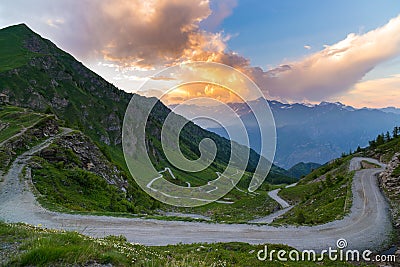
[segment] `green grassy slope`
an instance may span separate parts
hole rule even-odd
[[[300,179],[301,178],[307,175],[313,171],[321,166],[321,164],[315,163],[307,163],[301,162],[291,167],[288,171],[292,176]]]
[[[49,135],[58,133],[58,126],[54,115],[36,113],[31,110],[10,106],[0,106],[0,172],[6,172],[16,157],[27,150],[31,147],[48,138]]]
[[[157,209],[161,206],[138,188],[127,170],[121,147],[121,130],[124,113],[132,95],[118,89],[88,69],[70,55],[57,48],[54,44],[31,31],[26,25],[22,24],[0,30],[1,45],[0,54],[6,54],[13,57],[21,57],[21,53],[25,55],[18,63],[8,66],[6,61],[0,61],[0,93],[8,94],[11,104],[21,107],[27,107],[38,112],[54,113],[64,126],[80,130],[91,139],[106,157],[110,161],[121,169],[131,185],[129,193],[135,194],[129,198],[134,203],[134,207],[124,204],[112,211],[142,212]],[[201,140],[207,137],[213,139],[217,145],[217,154],[216,159],[209,168],[197,173],[186,173],[178,170],[167,161],[160,142],[161,127],[170,110],[159,101],[151,114],[147,126],[146,133],[150,158],[159,171],[169,166],[177,179],[172,181],[185,186],[188,181],[193,186],[201,185],[217,177],[215,172],[224,170],[230,154],[230,142],[222,137],[204,130],[190,122],[184,127],[180,137],[182,153],[190,159],[195,159],[199,157],[198,145]],[[109,190],[102,191],[108,200],[101,200],[84,193],[78,204],[73,202],[69,196],[79,197],[78,180],[71,179],[74,175],[83,176],[95,183],[91,176],[62,163],[41,161],[42,169],[33,171],[42,192],[48,186],[48,207],[53,201],[54,207],[83,211],[83,209],[100,212],[110,212],[110,198],[124,200]],[[228,197],[236,205],[216,204],[207,207],[218,220],[227,220],[231,215],[238,214],[241,220],[249,217],[254,210],[254,216],[262,216],[273,210],[273,203],[265,195],[265,187],[261,196],[255,197],[234,189]],[[266,182],[279,184],[294,182],[294,178],[289,177],[287,172],[279,167],[273,166]],[[240,188],[246,190],[250,181],[251,173],[256,167],[260,156],[251,150],[246,176],[240,183]],[[63,189],[61,181],[66,179],[70,180],[71,186]],[[142,97],[142,104],[146,105],[148,98]],[[5,43],[13,44],[14,49],[10,49]],[[258,207],[258,203],[266,203],[265,207]],[[56,177],[51,183],[48,177]],[[4,138],[11,134],[4,133]],[[100,191],[92,189],[99,195]],[[95,200],[100,201],[97,206]],[[14,132],[22,129],[16,128]],[[204,213],[208,211],[197,210]]]
[[[141,190],[129,175],[121,168],[112,163],[112,156],[97,146],[90,138],[79,131],[74,131],[56,139],[49,147],[34,155],[29,165],[32,175],[32,181],[35,186],[39,202],[48,209],[65,212],[93,213],[100,214],[131,216],[135,214],[145,214],[156,215],[160,210],[201,214],[210,217],[213,221],[226,222],[244,222],[259,217],[267,215],[277,208],[277,203],[268,197],[267,192],[271,186],[265,182],[255,195],[245,191],[252,176],[249,172],[231,192],[222,199],[225,203],[214,203],[201,207],[190,209],[172,207],[158,202]],[[9,166],[17,155],[26,151],[35,144],[47,138],[41,135],[36,138],[34,133],[50,120],[54,124],[59,124],[63,122],[54,119],[54,115],[38,113],[31,110],[10,106],[2,106],[0,113],[0,124],[6,125],[0,132],[0,136],[7,136],[10,128],[14,129],[13,134],[24,133],[8,139],[0,149],[1,165],[4,171]],[[186,186],[184,172],[175,172],[182,186]],[[199,184],[206,179],[197,174],[198,180],[192,179],[192,186]],[[168,172],[164,172],[167,179],[173,181]],[[214,172],[209,171],[210,178],[214,176]],[[87,165],[93,165],[95,169],[89,169]],[[112,183],[105,181],[111,179]],[[31,127],[27,131],[25,127]],[[162,219],[168,219],[161,216]],[[18,146],[13,145],[15,142]]]
[[[40,111],[50,111],[66,122],[67,126],[79,129],[92,138],[108,154],[112,156],[112,160],[123,168],[126,168],[121,147],[121,130],[124,113],[128,103],[132,95],[118,89],[88,69],[70,55],[61,50],[48,40],[43,39],[31,31],[26,25],[22,24],[0,30],[0,39],[4,41],[0,47],[0,54],[6,54],[10,57],[21,58],[21,53],[25,55],[17,64],[8,65],[7,61],[0,61],[0,92],[8,95],[13,105],[27,107]],[[229,160],[230,145],[229,141],[214,134],[201,129],[192,123],[188,123],[181,135],[182,153],[190,158],[196,158],[198,154],[198,142],[205,137],[213,139],[217,143],[218,151],[216,160],[208,172],[214,173],[224,167]],[[155,164],[159,166],[160,170],[169,165],[162,152],[160,142],[160,127],[170,110],[159,102],[153,111],[148,122],[147,136],[150,141],[148,149],[158,151],[152,159]],[[270,182],[278,183],[290,181],[288,173],[282,169],[274,166],[268,178]],[[195,183],[204,183],[204,177],[209,177],[208,173],[199,173],[198,176],[186,173],[184,178]],[[258,161],[259,156],[252,150],[247,170],[253,171]],[[14,49],[10,49],[7,44],[13,44]],[[147,101],[143,96],[143,104]]]
[[[24,37],[25,31],[24,27],[17,27],[14,29],[7,28],[9,29],[4,30],[0,36],[0,51],[7,51],[7,53],[0,53],[0,62],[3,62],[0,66],[0,72],[5,72],[3,71],[11,70],[24,65],[28,63],[31,59],[37,55],[31,53],[24,49],[23,48]]]
[[[46,114],[35,113],[31,111],[27,111],[26,109],[12,106],[3,106],[0,110],[0,143],[5,141],[21,131],[26,128],[31,127],[47,116]]]
[[[352,199],[351,185],[354,172],[348,172],[348,165],[351,157],[338,159],[315,170],[299,181],[296,186],[282,189],[279,193],[281,197],[295,205],[290,211],[274,222],[280,224],[293,224],[308,225],[321,224],[341,218],[350,210]]]

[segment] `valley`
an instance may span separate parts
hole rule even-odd
[[[42,208],[36,200],[30,188],[29,178],[21,177],[22,170],[31,155],[47,147],[55,139],[70,130],[64,130],[63,132],[45,141],[19,156],[15,161],[3,181],[0,193],[1,200],[0,209],[0,215],[6,222],[23,222],[34,225],[55,229],[74,230],[93,237],[100,237],[110,235],[124,235],[129,242],[155,246],[182,243],[195,243],[204,242],[208,243],[223,242],[244,242],[253,244],[272,243],[285,244],[300,249],[314,249],[320,251],[328,245],[334,246],[337,236],[346,236],[351,242],[350,247],[359,249],[371,247],[372,242],[376,248],[384,246],[390,240],[391,224],[387,204],[378,187],[376,176],[383,169],[368,169],[360,170],[362,161],[371,159],[355,158],[351,160],[349,170],[356,171],[352,185],[353,193],[353,202],[350,213],[341,220],[315,226],[303,226],[299,227],[287,226],[280,227],[247,225],[248,224],[222,224],[151,220],[147,220],[136,218],[124,218],[70,214],[49,211]],[[361,234],[366,231],[370,231],[368,235]]]
[[[200,266],[213,265],[219,256],[233,266],[245,266],[250,262],[257,266],[255,251],[265,244],[284,249],[313,249],[319,252],[328,247],[335,247],[338,238],[347,238],[350,249],[372,249],[378,253],[396,243],[399,222],[398,191],[400,136],[382,134],[368,146],[346,153],[348,147],[363,145],[374,135],[398,123],[398,115],[391,110],[356,110],[338,103],[322,103],[311,107],[304,104],[284,104],[277,101],[269,101],[277,118],[278,139],[290,140],[286,144],[278,143],[277,165],[260,156],[256,144],[252,147],[247,165],[238,184],[222,174],[230,159],[231,141],[216,129],[205,130],[192,122],[180,117],[186,123],[179,137],[179,148],[184,156],[191,160],[200,158],[199,142],[207,138],[213,140],[217,148],[217,154],[209,167],[198,172],[184,172],[170,163],[163,150],[160,131],[168,115],[179,116],[159,100],[149,116],[145,129],[146,151],[157,172],[145,188],[138,185],[128,169],[122,150],[122,126],[125,110],[133,94],[120,90],[87,68],[70,55],[22,24],[0,30],[0,51],[7,51],[7,61],[0,61],[0,93],[7,97],[0,105],[0,239],[0,255],[7,255],[10,261],[0,261],[0,264],[51,265],[70,253],[77,255],[79,264],[85,264],[90,261],[120,265],[142,264],[148,260],[155,264],[183,266],[192,265],[190,259]],[[177,207],[165,204],[149,196],[144,190],[157,191],[157,183],[163,179],[186,188],[205,187],[209,194],[218,189],[212,182],[224,178],[234,187],[229,193],[212,203],[197,207]],[[265,180],[256,191],[251,192],[248,186],[260,161],[272,167]],[[258,143],[251,116],[245,106],[230,103],[247,123],[252,142]],[[345,122],[355,128],[332,135],[332,126],[344,117],[349,119]],[[361,126],[370,120],[382,122],[360,135]],[[41,264],[40,257],[45,254],[44,250],[59,254]],[[151,102],[150,98],[138,96],[144,108]],[[87,258],[77,251],[83,248],[90,252]],[[64,251],[59,247],[77,245],[69,251]],[[326,126],[323,131],[315,131],[317,125]],[[283,154],[279,151],[283,146],[291,149]],[[12,239],[13,234],[21,235],[21,241]],[[332,262],[323,262],[328,266],[339,266]],[[340,139],[340,144],[325,143]],[[325,152],[320,146],[330,147]],[[310,132],[320,135],[309,137]],[[308,266],[319,266],[310,262]]]

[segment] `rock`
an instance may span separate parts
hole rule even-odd
[[[63,161],[67,165],[73,165],[91,172],[101,177],[106,180],[108,184],[116,185],[119,189],[123,188],[124,189],[128,187],[127,182],[124,178],[124,176],[120,170],[106,158],[100,150],[90,139],[80,132],[73,132],[58,139],[54,144],[57,145],[42,150],[40,154],[41,157],[53,163]],[[78,162],[68,162],[68,158],[63,151],[67,151],[68,150],[72,151],[78,158]]]
[[[396,153],[391,160],[387,165],[386,169],[379,175],[379,181],[381,186],[386,192],[392,207],[391,211],[393,219],[393,223],[396,228],[400,228],[400,224],[399,207],[396,201],[400,196],[400,176],[398,176],[393,173],[400,165],[400,153]]]

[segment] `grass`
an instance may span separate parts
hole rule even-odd
[[[335,220],[343,218],[349,211],[352,203],[352,194],[351,189],[354,172],[348,172],[348,163],[350,158],[341,160],[341,166],[334,162],[330,164],[332,166],[324,166],[322,170],[313,171],[321,175],[312,181],[308,176],[296,186],[288,188],[282,189],[279,195],[296,206],[273,223],[282,224],[313,225],[326,223]],[[310,176],[314,177],[315,173]]]
[[[132,216],[132,214],[149,213],[153,213],[156,211],[149,209],[144,209],[142,204],[134,201],[128,201],[125,195],[117,190],[115,186],[107,184],[105,180],[90,172],[76,167],[72,168],[66,167],[63,162],[56,164],[52,164],[36,156],[33,161],[41,167],[32,169],[32,179],[36,189],[39,193],[38,198],[39,202],[45,207],[51,210],[67,212],[100,213],[98,214],[117,212],[121,216]],[[234,189],[229,194],[224,197],[224,201],[231,201],[235,203],[231,204],[212,203],[204,206],[193,208],[178,208],[162,205],[161,209],[165,210],[201,214],[209,217],[216,222],[238,222],[242,223],[252,219],[270,214],[273,210],[277,208],[278,204],[267,195],[267,191],[258,190],[256,194],[247,194]],[[162,216],[155,214],[147,218],[164,219],[177,219],[176,217]],[[181,220],[194,220],[189,218],[178,218]]]
[[[81,265],[93,263],[104,264],[111,264],[115,266],[127,266],[131,265],[144,266],[149,261],[157,262],[163,258],[152,250],[143,246],[127,243],[123,237],[108,237],[101,239],[95,239],[87,237],[75,232],[68,232],[48,230],[22,224],[8,224],[0,223],[0,236],[1,244],[5,249],[2,265],[11,266],[52,266]],[[6,251],[10,247],[14,249]]]
[[[172,219],[199,221],[189,218],[182,218],[166,216],[157,214],[157,210],[199,214],[210,217],[213,222],[244,223],[250,220],[268,215],[280,206],[268,196],[267,192],[272,186],[265,184],[254,194],[246,192],[250,178],[250,174],[246,172],[244,181],[239,183],[240,192],[236,187],[221,200],[235,203],[231,204],[213,203],[201,207],[191,208],[177,208],[162,204],[154,206],[151,201],[156,202],[143,193],[139,194],[138,188],[131,186],[126,187],[127,192],[123,193],[113,185],[109,185],[104,179],[89,171],[82,169],[84,165],[77,154],[72,149],[59,145],[59,141],[56,141],[46,149],[54,153],[51,161],[41,158],[39,154],[33,158],[32,179],[34,185],[38,192],[38,201],[45,207],[51,210],[73,213],[77,212],[99,214],[117,212],[116,216],[130,217],[135,214],[149,218],[173,220]],[[175,181],[167,171],[163,173],[169,181]],[[183,181],[179,180],[181,185],[186,186]],[[137,185],[131,180],[129,184]]]
[[[61,205],[68,209],[80,211],[102,211],[131,212],[136,212],[135,206],[131,202],[127,201],[121,192],[118,192],[116,187],[108,184],[105,180],[90,172],[82,169],[76,168],[67,169],[63,168],[58,168],[46,162],[35,159],[41,165],[41,169],[33,169],[33,183],[42,196],[38,197],[42,204],[45,197],[48,202]]]
[[[362,169],[373,168],[380,168],[381,166],[375,163],[369,162],[371,161],[364,160],[362,161],[361,162],[361,167]]]
[[[25,128],[29,127],[37,123],[47,115],[35,113],[31,112],[33,111],[28,111],[22,108],[15,107],[11,106],[2,106],[0,112],[0,123],[5,126],[0,132],[0,143],[8,139],[18,133]]]
[[[234,189],[221,200],[229,202],[235,202],[232,204],[226,204],[214,202],[206,205],[194,208],[176,208],[171,210],[174,211],[199,214],[209,217],[213,221],[227,223],[244,223],[250,220],[268,215],[279,207],[279,205],[267,195],[267,191],[259,190],[256,191],[257,194],[248,194],[241,192],[236,189]]]
[[[16,68],[22,66],[28,62],[32,58],[36,56],[36,55],[23,48],[23,39],[21,35],[24,31],[24,27],[21,27],[16,31],[9,28],[1,31],[0,36],[0,51],[7,51],[0,53],[0,62],[3,62],[0,66],[0,72],[2,72]],[[9,41],[12,40],[12,42]]]
[[[353,266],[344,262],[334,262],[326,260],[322,262],[281,262],[277,260],[270,262],[262,262],[257,259],[257,251],[264,249],[264,245],[253,245],[235,242],[231,243],[199,244],[184,245],[184,244],[151,247],[128,243],[123,236],[110,236],[103,238],[91,238],[75,232],[68,232],[44,229],[38,227],[22,224],[6,224],[0,221],[0,265],[9,266],[82,266],[99,264],[117,266],[236,266],[311,266]],[[288,251],[293,248],[283,245],[267,245],[269,251],[274,250],[283,250]]]
[[[398,167],[394,169],[391,175],[393,177],[399,177],[400,175],[400,166],[398,166]]]
[[[14,160],[20,155],[47,138],[49,137],[43,135],[42,130],[49,124],[57,124],[53,115],[43,115],[34,113],[30,111],[19,112],[22,111],[14,107],[8,107],[3,110],[3,114],[0,110],[0,122],[8,126],[0,132],[0,136],[5,143],[0,148],[0,171],[5,172],[8,170]],[[13,137],[16,133],[20,132],[26,127],[31,127],[21,134],[21,135]]]
[[[291,203],[297,203],[301,202],[305,200],[311,196],[316,194],[320,192],[322,188],[323,187],[321,183],[312,183],[308,184],[300,184],[296,186],[282,189],[279,193],[280,196]]]
[[[393,139],[375,148],[369,148],[363,149],[361,153],[359,154],[362,156],[374,158],[379,159],[381,162],[386,163],[390,162],[390,161],[393,157],[395,153],[400,151],[400,137]]]

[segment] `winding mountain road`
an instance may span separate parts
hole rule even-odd
[[[259,218],[249,221],[249,223],[267,223],[267,224],[271,223],[277,218],[281,216],[293,208],[290,204],[280,197],[278,194],[281,189],[279,188],[268,192],[268,196],[274,200],[280,205],[282,209],[276,211],[264,217]],[[286,188],[295,186],[298,183],[295,183],[290,185],[286,186]]]
[[[276,227],[265,225],[260,226],[243,224],[220,224],[174,221],[168,221],[97,216],[64,214],[48,211],[41,207],[30,190],[29,179],[20,178],[23,168],[31,156],[50,144],[58,136],[55,136],[19,156],[14,162],[8,173],[0,184],[0,219],[9,222],[24,222],[35,225],[41,224],[43,227],[70,230],[75,230],[84,234],[97,237],[109,235],[125,235],[130,242],[148,245],[161,245],[182,243],[207,242],[227,242],[236,241],[256,244],[269,243],[277,243],[286,244],[299,249],[314,249],[318,251],[330,247],[336,247],[336,239],[345,238],[348,242],[349,248],[366,249],[378,249],[389,240],[392,227],[388,211],[388,206],[378,187],[376,175],[384,169],[368,169],[356,171],[353,181],[353,204],[350,214],[343,219],[322,225],[310,227],[296,227],[292,226],[282,227]],[[362,158],[354,158],[350,165],[350,170],[359,169]]]

